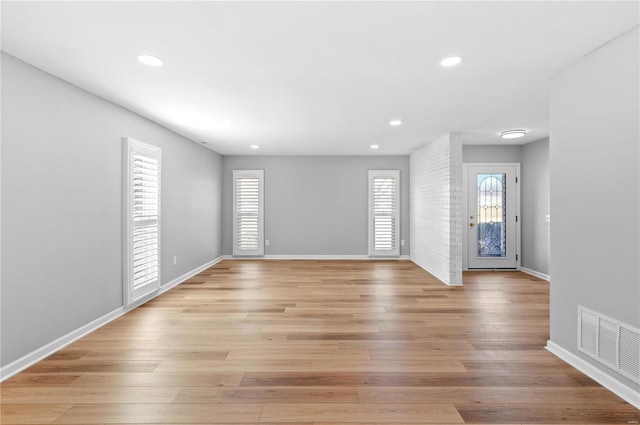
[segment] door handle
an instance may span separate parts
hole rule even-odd
[[[474,227],[475,223],[471,222],[470,224],[469,222],[470,227]]]

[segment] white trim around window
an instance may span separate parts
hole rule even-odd
[[[124,138],[125,151],[124,156],[125,171],[124,186],[124,257],[123,261],[124,303],[127,306],[159,289],[161,280],[161,266],[160,262],[161,240],[161,148],[129,138]]]
[[[379,256],[394,257],[400,255],[399,232],[399,216],[400,170],[369,170],[369,247],[368,252],[370,256]]]
[[[233,256],[264,256],[264,170],[233,170]]]

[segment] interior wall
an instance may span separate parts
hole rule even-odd
[[[580,353],[577,348],[577,309],[580,305],[640,329],[640,204],[640,143],[640,82],[640,34],[637,28],[602,46],[552,78],[550,102],[550,164],[552,221],[551,228],[551,268],[553,273],[550,294],[551,342],[639,392],[640,386]]]
[[[545,216],[550,214],[549,150],[549,138],[540,140],[523,145],[521,149],[522,162],[521,169],[521,203],[522,267],[544,274],[549,275],[550,223],[545,220]]]
[[[462,207],[463,203],[462,192],[462,144],[458,134],[448,134],[413,152],[410,156],[410,208],[411,260],[448,285],[462,285],[462,235],[463,227]]]
[[[545,215],[549,213],[549,169],[548,138],[521,145],[463,145],[463,163],[521,163],[520,189],[521,205],[520,211],[521,229],[521,266],[543,274],[549,275],[549,223],[545,222]]]
[[[400,238],[406,242],[401,248],[401,255],[409,255],[409,156],[225,156],[223,160],[223,226],[222,230],[224,254],[232,255],[232,170],[237,169],[261,169],[265,171],[265,239],[271,243],[265,247],[265,255],[368,255],[368,169],[400,169]]]
[[[521,145],[464,145],[462,153],[463,163],[517,163],[521,162]]]
[[[123,137],[127,136],[162,147],[162,282],[167,283],[221,255],[221,156],[133,113],[3,53],[2,58],[2,156],[1,160],[2,232],[1,321],[3,366],[122,306],[123,300],[122,255]],[[177,266],[172,264],[173,256],[177,256]]]

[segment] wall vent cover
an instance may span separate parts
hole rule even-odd
[[[578,305],[578,349],[584,353],[604,364],[637,383],[640,383],[640,330]]]

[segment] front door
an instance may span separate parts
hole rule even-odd
[[[465,224],[468,232],[468,267],[472,269],[477,268],[502,269],[515,269],[518,265],[517,203],[519,164],[469,164],[467,170],[467,215]]]

